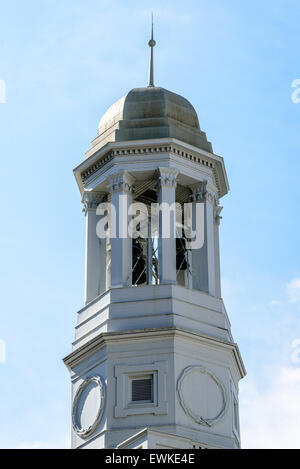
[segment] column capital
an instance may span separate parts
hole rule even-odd
[[[133,193],[134,188],[133,187],[134,180],[135,180],[133,176],[132,176],[126,171],[122,171],[112,175],[108,178],[108,181],[110,193],[122,192],[129,193]]]
[[[157,169],[158,179],[158,187],[159,189],[163,187],[172,187],[176,189],[177,183],[177,178],[179,173],[178,170],[171,168],[167,168],[161,167]]]
[[[191,186],[190,187],[192,191],[191,200],[195,202],[208,202],[215,206],[218,204],[218,192],[216,188],[216,187],[211,184],[206,180],[201,182],[200,182]]]
[[[86,214],[88,210],[96,210],[99,204],[103,201],[106,194],[105,192],[93,191],[85,191],[82,198],[82,203],[84,204],[84,208],[83,210]]]

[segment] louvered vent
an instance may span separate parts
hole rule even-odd
[[[153,400],[153,376],[141,379],[133,379],[132,382],[132,402],[138,402],[145,401],[152,402]]]

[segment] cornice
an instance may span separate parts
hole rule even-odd
[[[175,337],[191,339],[191,338],[204,344],[214,346],[231,350],[235,358],[235,362],[241,378],[245,377],[246,371],[244,364],[242,360],[238,346],[236,343],[227,341],[212,337],[193,331],[177,327],[168,327],[170,328],[148,329],[136,330],[130,331],[110,332],[102,333],[77,349],[63,359],[66,366],[70,369],[77,365],[97,351],[107,346],[121,341],[122,340],[145,340],[145,335],[148,339],[163,338],[175,338]]]
[[[74,173],[81,192],[89,180],[100,169],[105,167],[116,158],[132,156],[148,156],[163,153],[169,153],[184,160],[209,169],[213,172],[216,182],[219,197],[223,196],[229,191],[229,187],[223,158],[175,139],[158,139],[151,141],[144,141],[109,143],[97,151],[93,149],[86,153],[87,159],[74,169]]]

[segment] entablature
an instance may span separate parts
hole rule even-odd
[[[74,169],[74,172],[81,194],[86,190],[93,190],[106,179],[107,176],[113,174],[115,166],[123,167],[130,172],[139,173],[155,171],[158,166],[175,167],[183,177],[185,176],[192,181],[202,180],[209,177],[216,185],[219,199],[228,193],[229,187],[223,158],[175,139],[170,138],[168,139],[158,139],[151,141],[138,141],[130,142],[110,143],[98,150],[93,149],[86,153],[87,159]]]

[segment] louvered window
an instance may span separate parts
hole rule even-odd
[[[132,396],[131,401],[134,402],[153,402],[153,375],[147,375],[149,376],[136,377],[132,378],[131,383]]]

